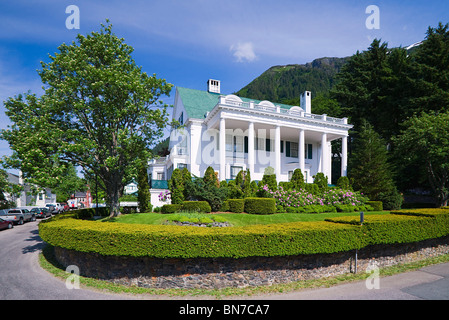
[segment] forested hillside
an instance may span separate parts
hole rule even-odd
[[[293,65],[272,67],[237,93],[237,95],[262,100],[269,100],[299,106],[299,95],[307,90],[312,92],[312,113],[321,114],[337,117],[349,117],[349,122],[355,126],[350,134],[350,144],[349,149],[356,161],[350,161],[348,171],[351,178],[360,180],[370,170],[377,168],[370,181],[374,182],[381,176],[394,178],[394,183],[402,193],[413,189],[430,190],[435,197],[437,205],[446,205],[449,201],[449,140],[447,119],[449,119],[449,24],[439,23],[437,27],[428,27],[425,40],[408,48],[389,48],[388,43],[375,39],[367,50],[345,58],[321,58],[304,65]],[[383,184],[383,190],[376,190],[378,199],[395,207],[400,203],[401,194],[397,192],[396,187],[389,182]],[[373,146],[374,140],[379,140],[389,152],[382,156]],[[332,151],[337,158],[339,154],[338,144]],[[369,186],[358,186],[359,190]]]
[[[236,93],[237,95],[254,99],[274,101],[281,103],[288,103],[299,99],[300,94],[305,91],[311,91],[313,95],[328,94],[330,89],[334,86],[335,76],[341,69],[343,65],[347,62],[348,58],[321,58],[313,61],[313,62],[301,65],[300,64],[281,66],[273,66],[245,87]]]

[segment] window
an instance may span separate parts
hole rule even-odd
[[[181,112],[181,114],[179,118],[178,119],[179,124],[182,125],[183,125],[183,112]]]
[[[305,159],[312,159],[312,157],[313,149],[312,144],[305,144]]]
[[[244,140],[242,136],[234,136],[234,152],[239,153],[243,153],[244,149]]]
[[[157,172],[157,180],[165,180],[165,173],[163,172]]]
[[[182,163],[178,163],[177,166],[177,168],[182,170],[183,168],[187,168],[187,164]]]
[[[178,154],[181,155],[187,155],[187,137],[185,137],[178,146]]]
[[[290,157],[297,158],[298,158],[298,143],[294,142],[290,142]]]
[[[232,135],[228,134],[226,134],[226,138],[225,143],[226,144],[225,149],[226,152],[232,152],[233,150],[233,145],[232,140],[233,142]]]
[[[266,141],[262,138],[256,138],[255,136],[255,150],[259,150],[264,151],[266,146]]]
[[[235,179],[238,173],[242,170],[243,170],[243,167],[239,166],[231,166],[231,179]]]

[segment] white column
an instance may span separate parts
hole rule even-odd
[[[280,149],[281,145],[280,134],[280,126],[276,126],[275,131],[275,171],[276,177],[278,181],[280,180],[281,168],[281,154]]]
[[[304,129],[300,129],[299,134],[299,167],[303,175],[305,175],[305,134]]]
[[[342,147],[341,166],[341,176],[347,176],[347,140],[348,142],[347,136],[343,136],[342,139]]]
[[[325,174],[326,176],[327,168],[327,151],[326,153],[327,147],[327,134],[325,133],[323,133],[321,139],[321,172]]]
[[[255,147],[254,143],[255,138],[254,131],[254,123],[250,121],[249,123],[248,130],[248,168],[252,177],[254,177],[255,151]]]
[[[225,173],[226,173],[225,167],[226,161],[226,132],[225,119],[221,117],[220,121],[219,132],[219,149],[220,147],[219,153],[220,157],[219,158],[219,169],[220,167],[219,177],[220,181],[222,181],[226,179]]]

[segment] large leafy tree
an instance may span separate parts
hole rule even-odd
[[[154,75],[150,76],[137,66],[132,57],[133,48],[125,43],[123,38],[119,38],[113,33],[111,24],[102,25],[99,32],[93,32],[87,36],[77,35],[77,41],[70,45],[62,44],[48,63],[42,62],[42,69],[39,74],[44,85],[45,93],[40,97],[30,94],[8,99],[5,104],[12,126],[2,132],[2,138],[8,141],[13,151],[13,156],[7,160],[13,166],[20,168],[26,178],[43,186],[55,185],[62,179],[68,163],[83,167],[84,172],[98,177],[103,182],[98,184],[104,189],[111,216],[119,214],[119,198],[125,185],[136,172],[134,165],[137,159],[161,138],[168,121],[168,112],[160,97],[170,93],[172,86]]]
[[[397,157],[401,159],[405,171],[408,166],[411,166],[418,171],[420,177],[426,178],[435,195],[440,206],[448,206],[449,195],[449,112],[436,113],[430,112],[413,117],[404,124],[404,129],[396,141],[397,147],[396,149]],[[415,180],[415,185],[419,184],[419,180]]]

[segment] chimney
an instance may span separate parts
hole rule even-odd
[[[311,113],[311,92],[309,91],[305,91],[300,97],[300,106],[305,112],[306,113]]]
[[[207,82],[207,91],[211,93],[216,93],[220,94],[220,81],[218,80],[209,79]]]

